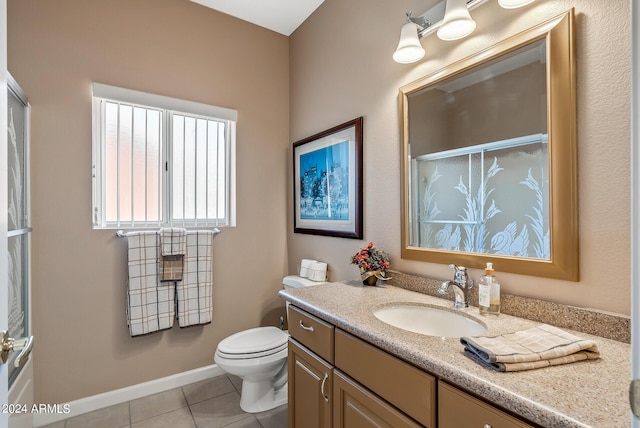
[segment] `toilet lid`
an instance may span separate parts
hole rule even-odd
[[[288,334],[281,330],[275,327],[259,327],[239,332],[222,340],[218,346],[218,352],[232,355],[263,354],[278,348],[286,347],[288,338]]]

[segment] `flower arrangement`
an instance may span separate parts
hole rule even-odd
[[[390,267],[390,260],[388,254],[381,250],[375,247],[373,243],[369,242],[367,246],[361,248],[355,255],[351,257],[351,263],[359,267],[361,278],[366,284],[368,279],[372,277],[384,280],[391,279],[386,276],[387,271]]]

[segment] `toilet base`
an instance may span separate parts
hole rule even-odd
[[[287,383],[275,390],[272,380],[260,381],[243,380],[240,404],[241,409],[245,412],[250,413],[256,413],[266,411],[282,405],[286,404],[288,399],[288,387]]]

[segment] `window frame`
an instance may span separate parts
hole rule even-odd
[[[92,109],[92,221],[93,229],[132,229],[143,230],[169,226],[204,229],[219,227],[234,227],[236,218],[236,132],[237,110],[225,108],[123,88],[93,82]],[[124,105],[160,111],[161,124],[159,128],[160,160],[158,165],[161,178],[159,182],[161,189],[158,194],[162,199],[159,203],[161,220],[157,221],[146,221],[126,220],[106,221],[106,173],[105,168],[106,150],[105,107],[108,102]],[[225,202],[225,214],[224,218],[207,219],[173,219],[173,183],[170,166],[172,162],[173,138],[172,131],[174,115],[223,122],[225,126],[225,191],[222,198]]]

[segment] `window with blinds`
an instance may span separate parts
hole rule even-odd
[[[93,133],[93,223],[95,228],[141,228],[166,226],[187,227],[206,227],[235,226],[235,174],[235,124],[238,114],[233,110],[98,84],[94,84]]]

